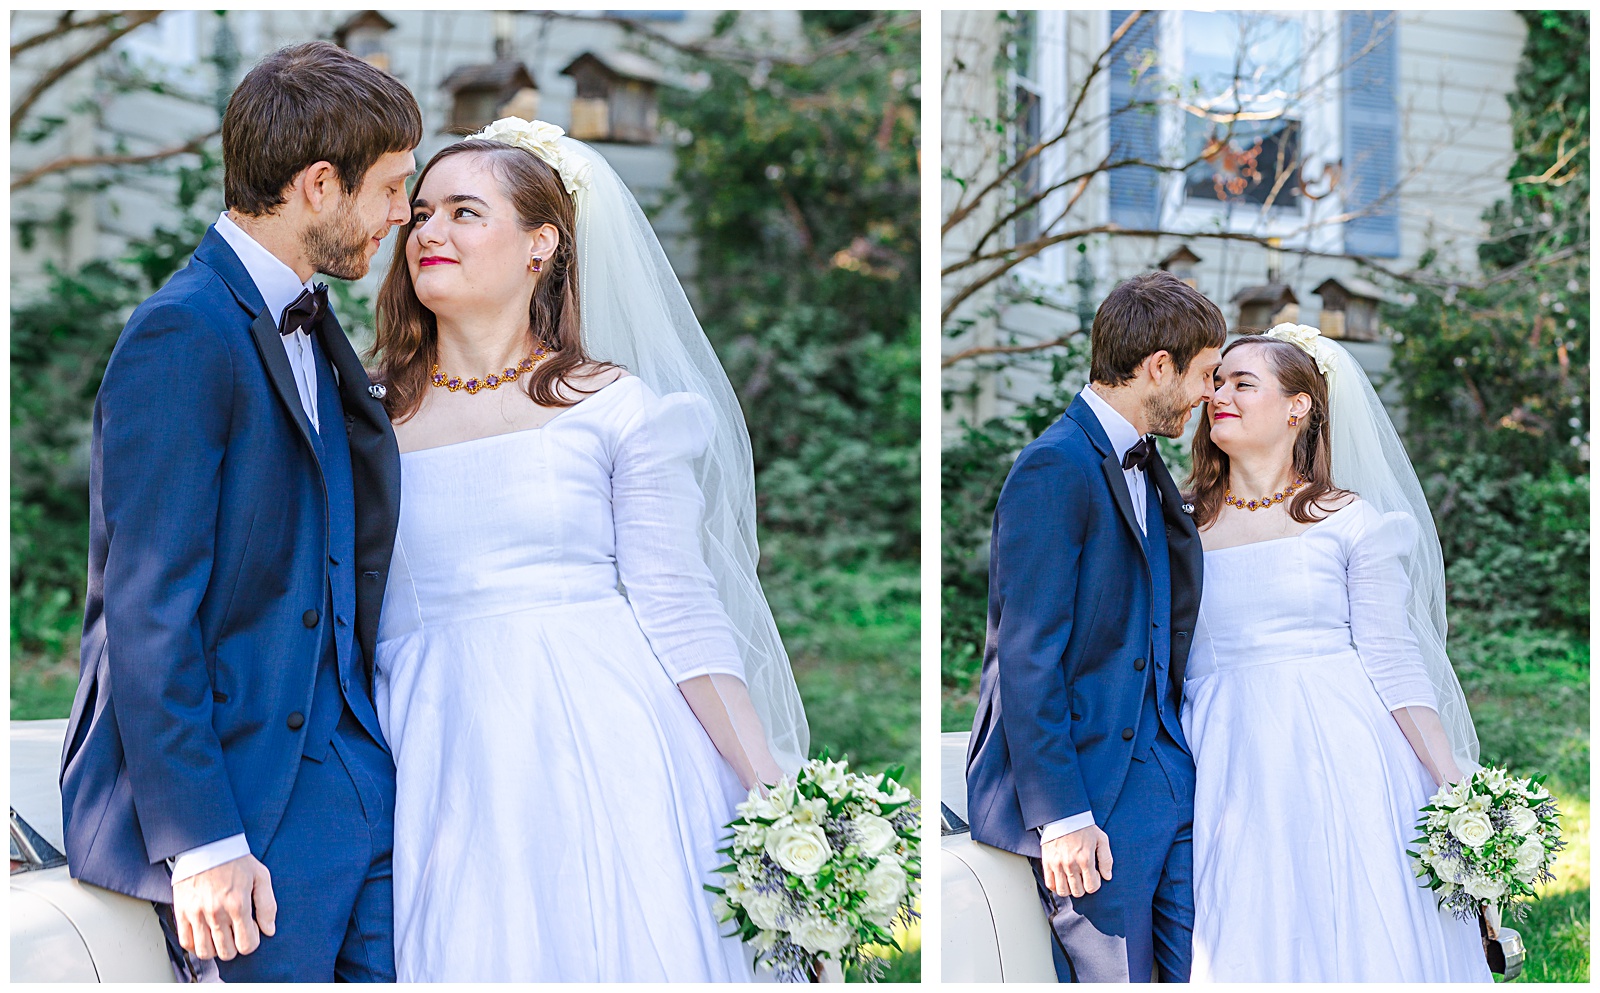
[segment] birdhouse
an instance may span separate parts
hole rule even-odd
[[[1271,282],[1264,285],[1243,288],[1230,301],[1238,307],[1238,318],[1234,330],[1264,330],[1285,322],[1298,322],[1299,314],[1298,298],[1286,284]]]
[[[521,61],[503,58],[488,64],[464,66],[455,69],[439,86],[452,96],[451,113],[445,131],[461,133],[476,131],[507,114],[532,119],[538,112],[538,88],[532,75]]]
[[[1372,283],[1354,277],[1342,280],[1329,277],[1313,291],[1322,298],[1321,332],[1329,337],[1360,341],[1376,341],[1380,338],[1378,312],[1383,292]]]
[[[390,57],[387,47],[387,35],[397,26],[376,10],[359,11],[335,29],[333,35],[335,44],[377,68],[386,72],[390,71]]]
[[[1197,287],[1197,281],[1194,272],[1195,268],[1202,260],[1189,249],[1187,245],[1181,245],[1158,263],[1158,269],[1170,272],[1191,287]]]
[[[570,133],[574,138],[587,141],[650,144],[656,140],[658,113],[657,90],[662,80],[661,69],[645,58],[628,52],[613,52],[603,58],[587,51],[562,69],[561,73],[574,79],[576,91],[572,106]]]

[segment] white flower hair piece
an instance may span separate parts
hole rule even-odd
[[[1331,390],[1333,371],[1336,367],[1336,357],[1335,346],[1322,336],[1319,329],[1304,324],[1282,323],[1267,331],[1263,336],[1286,342],[1296,346],[1312,357],[1319,371],[1328,382]]]
[[[579,190],[589,188],[591,165],[586,158],[563,149],[560,139],[565,136],[564,129],[544,121],[527,121],[513,116],[497,120],[480,131],[469,136],[468,140],[482,140],[498,142],[527,150],[543,160],[558,172],[569,195],[575,195]]]

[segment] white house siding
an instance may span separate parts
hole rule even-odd
[[[1487,232],[1482,212],[1510,193],[1506,175],[1514,157],[1506,94],[1512,89],[1526,29],[1519,16],[1507,11],[1400,11],[1399,18],[1400,175],[1409,176],[1399,199],[1400,257],[1379,261],[1397,270],[1409,269],[1431,247],[1445,261],[1471,273],[1476,269],[1475,245]],[[1089,238],[1089,256],[1096,278],[1094,297],[1100,298],[1119,281],[1149,269],[1182,243],[1203,259],[1194,272],[1200,290],[1221,306],[1231,325],[1238,313],[1229,301],[1241,288],[1265,282],[1268,251],[1258,245],[1192,236],[1156,238],[1110,235]],[[987,323],[987,343],[1014,344],[1047,341],[1078,328],[1074,276],[1079,257],[1074,244],[1062,244],[1015,270],[1018,284],[1048,303],[1006,306]],[[956,389],[943,419],[948,440],[961,420],[980,421],[1004,413],[1041,392],[1047,382],[1049,362],[1013,360],[1000,372],[977,373],[958,365],[946,374],[947,389]],[[1108,11],[1040,12],[1041,68],[1055,94],[1072,94],[1110,35]],[[1328,277],[1346,278],[1362,273],[1355,261],[1338,257],[1343,245],[1335,226],[1315,235],[1314,247],[1335,254],[1334,258],[1281,252],[1282,278],[1300,298],[1300,320],[1316,325],[1322,305],[1311,290]],[[1090,226],[1108,219],[1110,182],[1102,175],[1074,212],[1074,226]],[[1075,161],[1047,160],[1044,174],[1060,176],[1102,156],[1109,147],[1103,126],[1092,128]],[[967,59],[965,91],[999,93],[990,59]],[[971,143],[967,114],[945,108],[945,148]],[[1379,374],[1387,370],[1388,350],[1383,344],[1350,343],[1368,371]],[[946,73],[949,68],[950,22],[995,24],[993,12],[946,12]],[[1108,87],[1100,82],[1088,98],[1097,122],[1110,105]],[[1065,107],[1058,104],[1054,114],[1046,107],[1045,135],[1065,117]],[[944,258],[960,257],[965,244],[947,238]],[[977,342],[945,340],[946,355]],[[1329,21],[1332,43],[1337,45],[1337,21]],[[975,374],[979,388],[964,390]],[[991,47],[1000,44],[997,25]]]
[[[37,112],[68,117],[68,126],[42,144],[12,143],[12,175],[66,155],[150,152],[178,145],[217,126],[215,65],[205,60],[214,54],[219,20],[212,11],[168,11],[156,22],[131,33],[113,48],[148,75],[160,77],[174,89],[173,94],[115,93],[104,62],[78,68]],[[117,257],[129,241],[175,220],[174,183],[165,177],[143,176],[130,169],[104,191],[87,186],[90,169],[48,177],[12,199],[11,273],[14,296],[39,289],[46,262],[70,268],[96,257]],[[384,37],[391,71],[416,97],[424,119],[424,139],[417,153],[418,165],[457,136],[441,133],[449,118],[450,96],[438,86],[457,67],[494,61],[495,14],[488,11],[383,11],[396,28]],[[512,19],[512,57],[523,61],[537,81],[540,118],[567,127],[576,86],[559,71],[585,50],[604,55],[632,44],[624,29],[610,23],[519,14]],[[240,54],[234,84],[264,55],[284,45],[331,37],[357,10],[231,11],[226,19]],[[648,211],[658,206],[671,185],[674,149],[665,135],[653,146],[601,144],[608,159]],[[754,42],[780,46],[797,44],[802,36],[798,12],[744,12],[740,30]],[[681,207],[655,213],[652,220],[680,277],[693,275],[694,253]],[[71,38],[26,52],[11,66],[12,98],[84,42]],[[707,39],[718,11],[685,11],[675,18],[639,13],[650,29],[682,42]],[[31,251],[23,248],[17,221],[53,219],[66,206],[76,219],[64,238],[42,233]],[[12,42],[52,26],[60,11],[13,12]],[[392,250],[392,237],[357,290],[374,296]],[[90,95],[99,109],[94,115],[67,111]],[[216,210],[222,209],[220,188],[210,195]]]

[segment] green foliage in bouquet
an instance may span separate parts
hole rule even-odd
[[[758,961],[786,981],[809,981],[825,959],[859,970],[868,982],[877,979],[885,964],[864,950],[871,944],[900,950],[892,928],[912,921],[920,874],[920,802],[897,781],[904,776],[904,766],[893,767],[875,779],[850,773],[847,764],[822,757],[808,762],[794,779],[786,778],[764,792],[758,786],[738,808],[739,817],[726,826],[733,832],[728,845],[718,851],[730,860],[716,871],[726,876],[725,885],[705,887],[716,896],[717,917],[758,952]]]
[[[1495,907],[1502,915],[1521,920],[1528,911],[1518,898],[1536,898],[1535,885],[1555,879],[1550,867],[1564,845],[1561,839],[1560,810],[1539,776],[1516,780],[1502,768],[1482,769],[1467,779],[1441,787],[1421,810],[1418,827],[1422,834],[1407,853],[1422,884],[1434,891],[1440,904],[1464,920],[1474,920],[1484,907]]]

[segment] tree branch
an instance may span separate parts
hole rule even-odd
[[[93,44],[62,62],[41,76],[25,94],[11,112],[10,129],[11,137],[15,137],[27,112],[49,89],[74,70],[107,50],[120,38],[139,27],[158,18],[164,11],[133,11],[124,24],[107,32],[104,36]]]
[[[1062,336],[1049,341],[1025,345],[993,346],[976,346],[951,355],[941,360],[941,368],[947,368],[961,361],[986,355],[1027,353],[1039,351],[1067,344],[1068,336]]]
[[[1035,144],[999,175],[986,185],[968,201],[964,195],[940,228],[942,236],[968,217],[994,190],[1002,187],[1019,170],[1050,147],[1066,138],[1087,95],[1095,78],[1104,70],[1111,51],[1144,12],[1136,10],[1120,25],[1099,55],[1078,90],[1077,97],[1066,121],[1058,133],[1046,142]]]
[[[59,18],[55,27],[25,39],[12,45],[10,49],[11,58],[15,59],[21,53],[64,36],[76,30],[107,25],[122,15],[123,11],[109,11],[85,21],[71,21],[75,11],[66,11]]]
[[[136,155],[99,155],[62,158],[35,168],[13,180],[10,189],[13,194],[47,175],[69,170],[94,166],[122,166],[143,164],[197,151],[208,141],[220,133],[220,127],[197,137],[183,145],[164,149],[156,152]]]

